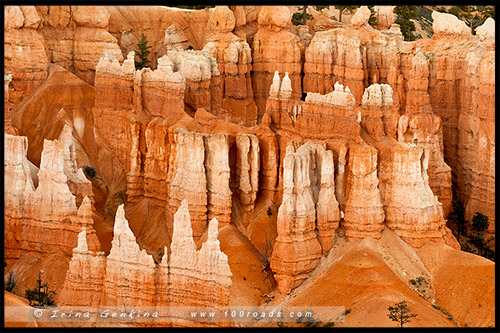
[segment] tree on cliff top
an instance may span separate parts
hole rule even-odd
[[[392,12],[397,15],[396,23],[400,25],[400,29],[405,41],[413,41],[417,38],[414,33],[416,30],[415,23],[411,20],[416,17],[417,13],[417,6],[396,6]]]
[[[151,46],[147,46],[148,42],[143,32],[142,35],[141,39],[137,44],[138,50],[137,54],[136,54],[139,59],[139,61],[135,60],[135,66],[137,70],[139,70],[143,68],[148,66],[150,62],[148,58],[149,52],[150,54],[149,48],[150,50]]]

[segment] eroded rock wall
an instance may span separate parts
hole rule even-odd
[[[89,231],[89,247],[95,251],[101,248],[93,227],[92,212],[92,189],[89,181],[84,177],[81,168],[75,171],[74,156],[71,152],[71,144],[66,141],[68,132],[63,133],[60,139],[52,141],[45,140],[39,169],[27,160],[27,137],[5,135],[6,142],[5,151],[5,175],[6,179],[5,222],[6,238],[5,249],[7,258],[18,258],[23,253],[28,252],[37,255],[44,255],[59,252],[70,255],[76,243],[76,236],[82,227],[86,227]],[[35,188],[34,176],[38,186]],[[81,199],[77,207],[77,198]]]
[[[228,262],[227,256],[221,251],[218,236],[218,222],[215,218],[209,223],[207,239],[198,252],[194,242],[187,200],[183,201],[174,217],[173,238],[169,249],[165,247],[164,256],[159,264],[155,263],[152,256],[140,247],[126,220],[123,204],[119,207],[116,214],[112,247],[109,255],[105,257],[101,251],[95,255],[88,247],[85,228],[78,235],[78,243],[74,250],[61,294],[58,300],[59,306],[90,306],[111,307],[124,310],[131,306],[141,306],[149,309],[159,306],[168,306],[173,309],[168,316],[186,321],[185,313],[175,312],[176,307],[200,306],[222,308],[229,305],[229,288],[232,284],[231,278],[232,274]]]
[[[253,58],[253,82],[255,101],[260,112],[264,112],[266,108],[266,101],[275,71],[282,73],[288,73],[291,83],[293,97],[300,100],[302,89],[301,76],[302,64],[300,44],[300,40],[298,36],[289,32],[285,28],[291,20],[291,14],[288,8],[284,6],[264,6],[259,15],[258,20],[259,28],[253,39],[252,60]]]
[[[235,25],[235,20],[233,12],[226,6],[217,6],[212,14],[210,21],[214,28],[214,33],[207,38],[207,42],[203,49],[207,51],[216,61],[222,78],[221,87],[223,94],[222,106],[227,112],[227,114],[219,114],[225,119],[232,122],[242,124],[247,126],[254,125],[257,118],[257,109],[254,101],[251,75],[252,67],[252,59],[250,47],[246,41],[232,33]]]
[[[307,142],[296,150],[292,144],[288,145],[283,168],[283,199],[278,211],[278,221],[276,242],[273,248],[271,263],[280,292],[288,293],[302,283],[317,265],[322,254],[328,251],[333,244],[334,234],[340,219],[338,203],[333,192],[334,179],[332,154],[322,144]],[[314,232],[317,227],[318,235]]]

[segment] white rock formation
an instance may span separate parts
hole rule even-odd
[[[371,13],[370,9],[366,6],[361,6],[360,8],[356,10],[355,14],[351,17],[351,22],[354,27],[359,27],[363,26],[369,21],[371,14]]]
[[[438,11],[433,11],[432,15],[433,23],[432,30],[433,28],[434,35],[444,35],[449,34],[469,36],[471,35],[471,29],[462,21],[455,16],[451,14],[436,12]]]
[[[481,26],[476,29],[476,35],[480,37],[482,41],[485,38],[494,38],[495,36],[495,20],[490,17],[486,19],[486,21]]]

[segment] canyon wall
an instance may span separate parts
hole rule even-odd
[[[123,184],[125,203],[116,210],[109,256],[103,255],[93,224],[97,205],[105,205],[75,161],[77,152],[90,146],[72,134],[71,126],[64,126],[58,140],[44,140],[39,167],[28,160],[28,138],[14,135],[18,130],[33,131],[38,139],[43,128],[12,124],[5,114],[5,236],[6,259],[19,259],[24,252],[42,256],[60,252],[71,259],[59,303],[67,305],[134,305],[153,306],[189,304],[220,307],[229,304],[232,282],[227,256],[222,251],[217,234],[231,227],[250,240],[254,251],[265,251],[257,239],[274,242],[269,265],[281,293],[288,294],[306,280],[342,234],[351,242],[380,237],[385,226],[416,249],[435,241],[459,250],[460,246],[445,224],[452,200],[452,182],[465,205],[468,221],[478,211],[490,217],[489,233],[495,230],[494,172],[495,168],[494,20],[489,20],[473,34],[457,21],[436,13],[433,38],[407,43],[389,13],[379,12],[385,30],[370,29],[365,8],[353,17],[353,25],[307,34],[304,27],[290,33],[291,12],[284,6],[232,8],[222,6],[189,14],[172,11],[117,7],[99,11],[99,7],[57,6],[9,6],[6,12],[6,70],[11,72],[4,77],[5,105],[16,118],[16,99],[35,91],[45,80],[51,62],[69,69],[95,87],[95,99],[89,108],[97,145],[103,145],[119,162],[107,171]],[[136,69],[132,49],[141,25],[155,44],[152,68]],[[164,249],[151,253],[152,241],[134,229],[144,221],[167,231]],[[183,50],[190,43],[197,50]]]

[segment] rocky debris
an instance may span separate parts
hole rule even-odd
[[[311,271],[316,267],[323,252],[327,252],[333,244],[333,239],[340,217],[337,201],[334,194],[333,163],[331,152],[325,150],[325,147],[317,143],[307,142],[295,151],[293,145],[288,145],[283,168],[283,199],[278,211],[278,234],[273,250],[271,264],[280,292],[287,294],[303,282]],[[314,232],[317,227],[318,235]]]
[[[253,63],[253,82],[255,101],[260,112],[264,112],[266,105],[266,101],[275,71],[282,73],[288,72],[293,92],[293,99],[300,99],[302,90],[301,77],[302,64],[301,63],[301,45],[300,38],[296,35],[287,31],[285,28],[290,22],[291,18],[291,14],[288,8],[284,6],[264,6],[260,11],[258,20],[259,28],[253,39],[253,51],[252,55]]]
[[[380,182],[377,175],[378,157],[378,151],[373,147],[364,143],[355,146],[349,149],[349,157],[347,183],[347,198],[344,211],[344,221],[342,225],[345,230],[345,235],[349,241],[359,241],[366,237],[371,237],[378,240],[384,227],[385,216],[380,191]]]
[[[444,13],[433,11],[432,15],[433,23],[432,28],[434,35],[432,36],[452,35],[456,35],[471,36],[471,29],[462,21],[452,14]]]

